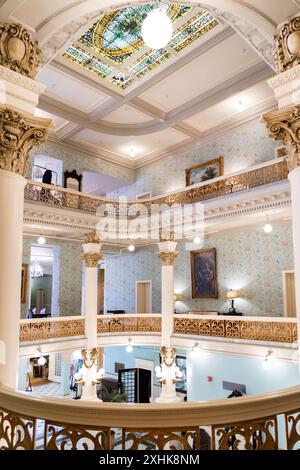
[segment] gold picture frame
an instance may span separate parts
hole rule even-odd
[[[224,157],[220,156],[220,157],[203,163],[185,170],[186,186],[188,186],[212,179],[224,175]],[[215,175],[212,174],[214,170]]]
[[[28,282],[28,264],[22,264],[21,279],[21,304],[26,303],[27,284]]]
[[[216,255],[216,251],[215,247],[210,249],[206,249],[194,251],[191,252],[191,267],[192,289],[192,298],[218,298],[217,269]]]

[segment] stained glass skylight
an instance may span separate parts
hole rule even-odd
[[[147,3],[142,5],[115,10],[103,16],[74,44],[62,56],[69,59],[122,89],[126,88],[166,61],[200,37],[218,25],[218,21],[209,13],[204,10],[174,3],[162,5],[173,23],[173,38],[165,49],[157,50],[148,49],[141,36],[141,24],[149,12],[156,8],[156,3]]]

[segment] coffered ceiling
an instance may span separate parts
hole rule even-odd
[[[43,53],[44,65],[37,78],[48,87],[40,100],[38,114],[50,116],[55,124],[50,139],[61,145],[84,150],[91,154],[133,168],[172,155],[186,152],[240,124],[256,118],[263,112],[276,107],[266,80],[276,73],[272,57],[273,36],[279,24],[299,10],[300,0],[206,0],[205,5],[200,2],[170,3],[164,6],[173,22],[173,38],[164,50],[154,51],[147,48],[140,37],[140,25],[147,12],[153,8],[153,3],[136,2],[131,5],[123,0],[116,4],[111,0],[0,0],[0,17],[8,21],[18,21],[28,27],[39,42]]]

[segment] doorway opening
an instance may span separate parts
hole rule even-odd
[[[136,281],[136,312],[137,314],[146,313],[152,313],[152,281],[146,280],[142,281]]]

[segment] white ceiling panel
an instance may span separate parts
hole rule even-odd
[[[136,124],[145,122],[153,120],[152,118],[128,105],[122,105],[120,108],[105,116],[104,120],[110,122],[126,124]]]
[[[236,34],[235,34],[213,48],[154,86],[141,95],[141,98],[163,109],[168,112],[177,107],[215,87],[221,83],[261,61],[257,54]]]
[[[69,121],[54,115],[46,112],[42,110],[37,108],[35,112],[35,115],[39,117],[45,118],[52,119],[53,123],[53,129],[56,131]]]
[[[84,129],[71,139],[73,140],[88,143],[104,148],[114,153],[128,158],[135,159],[143,156],[155,151],[184,141],[187,137],[175,131],[169,129],[156,133],[148,135],[135,137],[119,136],[113,136],[99,133]]]
[[[54,69],[50,67],[47,67],[38,74],[37,80],[47,86],[47,94],[52,97],[68,105],[88,113],[101,104],[108,100],[108,96],[107,96],[95,89],[78,80],[77,80],[63,72]]]
[[[212,128],[232,117],[237,116],[242,112],[249,110],[259,103],[260,103],[273,97],[272,91],[266,82],[262,82],[257,85],[248,89],[243,92],[233,96],[195,115],[185,122],[201,131],[204,131]]]
[[[76,0],[27,0],[20,2],[19,6],[13,10],[12,17],[22,23],[30,26],[35,29],[48,18],[54,15],[68,7],[77,3]]]

